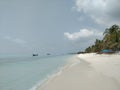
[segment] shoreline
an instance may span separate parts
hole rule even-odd
[[[60,76],[63,71],[67,68],[69,67],[69,64],[70,66],[73,62],[73,58],[76,58],[76,55],[73,55],[71,58],[67,59],[67,60],[66,64],[62,66],[49,75],[47,75],[47,77],[43,80],[41,82],[41,80],[37,83],[31,88],[28,90],[37,90],[38,87],[41,87],[55,77]]]
[[[79,54],[81,55],[77,55],[74,60],[71,61],[66,65],[65,66],[60,74],[48,79],[46,82],[39,86],[38,86],[36,90],[81,90],[79,89],[86,90],[120,90],[120,72],[118,71],[120,68],[120,61],[117,61],[120,59],[120,55],[106,55],[88,54]],[[115,59],[117,60],[114,60]]]

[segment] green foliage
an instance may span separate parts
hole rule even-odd
[[[115,24],[116,25],[111,26],[110,28],[106,28],[104,33],[102,34],[104,35],[103,40],[100,40],[96,39],[95,44],[91,46],[90,46],[87,48],[86,48],[85,52],[89,52],[87,53],[92,52],[99,52],[104,49],[107,49],[116,50],[120,49],[120,27],[119,26]]]

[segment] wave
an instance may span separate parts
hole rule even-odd
[[[57,71],[52,74],[48,75],[47,76],[45,79],[41,80],[35,85],[31,88],[28,90],[35,90],[39,87],[43,87],[41,86],[48,81],[49,80],[50,80],[55,77],[61,75],[64,68],[64,66],[60,68],[56,70]]]
[[[53,78],[61,75],[63,71],[64,71],[71,68],[72,67],[78,65],[80,63],[80,60],[77,59],[76,57],[73,57],[67,64],[62,66],[62,67],[59,68],[54,73],[50,74],[44,80],[40,81],[34,86],[31,89],[28,90],[36,90],[38,87],[41,87],[51,81],[51,79],[53,79]],[[73,60],[73,59],[75,59]],[[75,60],[75,61],[74,60]]]

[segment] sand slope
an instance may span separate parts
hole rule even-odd
[[[39,90],[120,90],[120,59],[120,55],[105,55],[87,54],[80,54],[82,55],[78,55],[71,63],[70,62],[67,66],[63,71],[61,75],[55,77],[50,79],[44,84],[36,89]],[[77,62],[80,61],[80,63]]]

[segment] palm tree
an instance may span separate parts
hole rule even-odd
[[[103,39],[106,45],[106,48],[115,49],[118,47],[119,38],[120,34],[119,36],[120,28],[118,25],[114,25],[111,27],[106,29],[104,33],[104,35],[105,35]]]
[[[100,40],[96,39],[95,44],[95,52],[100,52],[102,48],[102,40]]]
[[[85,52],[90,53],[91,51],[91,47],[89,47],[85,49]]]
[[[105,32],[103,33],[104,37],[103,40],[100,40],[96,39],[95,44],[91,46],[88,47],[88,49],[87,47],[85,51],[88,52],[99,52],[104,49],[108,49],[117,50],[119,49],[120,51],[120,27],[119,26],[115,24],[116,25],[114,25],[109,28],[105,29]]]

